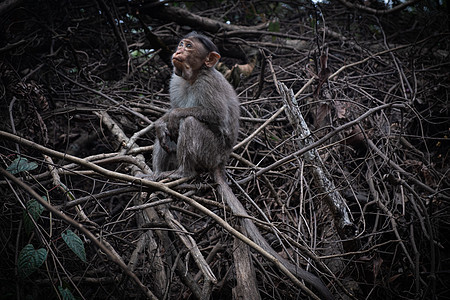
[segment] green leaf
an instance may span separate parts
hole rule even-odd
[[[268,28],[270,32],[279,32],[280,30],[280,22],[278,21],[271,21]]]
[[[86,256],[85,251],[84,244],[80,238],[73,232],[69,229],[66,232],[68,233],[62,233],[62,237],[65,242],[68,246],[82,261],[86,262]]]
[[[36,221],[37,221],[44,210],[44,208],[36,199],[32,199],[26,203],[26,210],[23,217],[24,219],[24,225],[25,231],[29,233],[33,229],[34,225],[34,224],[31,218],[32,218]],[[46,200],[46,196],[42,197]]]
[[[28,162],[28,160],[19,156],[10,164],[12,165],[8,166],[6,170],[10,172],[12,174],[16,174],[25,171],[33,170],[37,168],[39,166],[34,162]]]
[[[280,30],[280,23],[277,18],[276,20],[270,22],[269,25],[268,30],[271,32],[279,32]],[[274,42],[276,41],[276,37],[274,36],[272,36],[272,41]]]
[[[68,288],[65,288],[65,290],[62,286],[58,286],[58,289],[61,296],[63,300],[75,300],[75,298]]]
[[[42,248],[35,250],[32,244],[27,244],[21,251],[18,258],[18,273],[20,277],[25,278],[31,274],[39,268],[43,264],[47,257],[47,253],[46,249]]]

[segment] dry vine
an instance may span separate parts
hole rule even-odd
[[[402,298],[445,298],[448,293],[449,201],[448,158],[450,47],[446,18],[430,18],[434,3],[412,0],[393,8],[357,5],[343,0],[332,4],[262,1],[208,3],[200,1],[179,7],[153,2],[143,3],[99,0],[40,6],[31,1],[13,1],[0,5],[2,37],[0,47],[1,139],[0,188],[3,198],[0,218],[2,251],[0,292],[20,298],[57,294],[60,286],[82,299],[115,299],[134,298],[167,299],[274,299],[321,298],[320,293],[297,278],[296,266],[319,277],[337,299]],[[220,197],[208,173],[197,178],[157,182],[139,179],[136,175],[149,172],[154,135],[152,123],[168,109],[168,82],[171,72],[167,59],[178,38],[191,29],[202,30],[219,46],[224,60],[219,68],[236,87],[242,105],[240,137],[227,167],[229,183],[239,201],[238,208]],[[17,262],[20,250],[30,243],[49,252],[45,264],[27,278],[17,277]],[[69,228],[84,240],[87,262],[82,264],[60,238]],[[31,199],[36,199],[47,209],[33,223],[32,232],[25,231],[24,211]],[[39,164],[37,169],[15,174],[4,171],[19,155]],[[247,228],[263,233],[260,238]]]

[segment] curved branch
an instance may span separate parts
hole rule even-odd
[[[408,6],[414,5],[415,4],[422,0],[413,0],[407,1],[396,6],[390,9],[382,10],[380,10],[372,8],[356,3],[352,3],[345,0],[338,0],[340,3],[347,7],[351,9],[356,9],[369,13],[377,15],[384,15],[393,13],[403,9]]]
[[[305,291],[310,291],[300,280],[275,257],[256,243],[251,240],[234,228],[227,222],[210,210],[193,199],[175,191],[165,184],[135,177],[130,175],[118,173],[104,168],[80,158],[57,151],[48,148],[13,134],[0,130],[0,137],[6,138],[14,142],[30,147],[46,154],[60,158],[63,158],[69,161],[74,162],[108,177],[129,182],[137,185],[141,185],[153,189],[157,189],[181,200],[192,206],[212,219],[228,232],[248,245],[272,263],[294,283],[298,287]],[[311,291],[308,295],[315,295]],[[81,224],[74,222],[85,229]],[[59,213],[65,217],[67,217],[61,213]]]
[[[253,30],[258,30],[263,28],[267,26],[267,23],[263,23],[259,25],[250,27],[234,25],[229,24],[222,22],[209,18],[200,16],[192,13],[187,10],[177,7],[150,4],[146,5],[139,9],[139,13],[144,13],[154,18],[160,19],[165,21],[170,20],[175,22],[181,25],[187,25],[194,28],[200,28],[204,31],[215,33],[223,30],[227,31],[244,30],[242,29]]]
[[[84,234],[99,248],[107,255],[109,259],[118,265],[139,287],[146,296],[150,299],[158,299],[140,280],[128,267],[124,262],[119,259],[101,242],[85,227],[81,224],[57,209],[44,199],[35,191],[31,187],[14,176],[1,167],[0,168],[0,174],[1,174],[19,186],[27,192],[39,202],[43,206],[61,219],[70,224],[79,230]]]

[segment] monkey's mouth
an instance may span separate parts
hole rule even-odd
[[[176,61],[181,63],[184,61],[176,57],[174,57],[173,56],[172,61]]]

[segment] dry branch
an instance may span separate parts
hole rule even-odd
[[[218,216],[194,200],[171,189],[164,184],[158,183],[151,181],[137,178],[133,176],[122,174],[108,170],[79,158],[52,150],[14,135],[0,131],[0,135],[11,140],[21,144],[26,145],[49,155],[75,162],[86,167],[94,170],[106,176],[131,182],[141,184],[145,186],[158,189],[182,200],[188,203],[214,219],[221,226],[235,236],[243,241],[266,258],[273,263],[299,287],[315,299],[320,299],[297,278],[291,272],[300,274],[300,277],[308,280],[314,282],[314,277],[310,277],[311,275],[303,270],[298,268],[279,256],[268,244],[266,240],[261,235],[255,225],[249,219],[243,219],[246,224],[246,228],[252,231],[248,233],[258,242],[255,243],[236,230]],[[238,200],[229,203],[237,205],[233,209],[241,215],[248,215]]]
[[[422,0],[412,0],[404,2],[389,9],[376,9],[363,5],[356,3],[352,3],[345,0],[339,0],[343,5],[351,9],[356,9],[369,13],[376,15],[384,15],[393,13],[403,9],[409,6],[411,6],[421,1]]]
[[[374,4],[332,1],[293,7],[286,1],[220,1],[220,7],[209,1],[115,2],[101,15],[98,6],[84,0],[49,6],[35,1],[3,1],[0,7],[1,16],[0,67],[0,140],[2,167],[8,166],[19,154],[40,167],[20,174],[20,180],[39,194],[46,194],[54,209],[75,219],[81,208],[85,215],[85,227],[109,250],[109,254],[93,243],[85,243],[88,264],[79,264],[56,237],[68,227],[53,211],[43,211],[31,236],[20,226],[27,201],[33,197],[9,179],[0,180],[4,204],[0,216],[2,253],[0,286],[16,298],[56,296],[58,285],[67,286],[79,299],[140,297],[135,282],[115,264],[123,260],[145,288],[160,299],[210,298],[222,300],[240,296],[246,278],[255,278],[250,293],[263,299],[293,299],[307,295],[281,259],[257,245],[258,234],[235,230],[241,223],[255,229],[276,253],[293,266],[302,266],[323,279],[336,298],[437,298],[448,293],[448,264],[449,174],[448,55],[450,47],[446,11],[442,2],[408,1],[391,9],[375,10]],[[250,73],[236,79],[242,114],[239,141],[227,167],[231,185],[244,213],[237,213],[221,202],[207,174],[192,181],[152,182],[133,177],[138,172],[148,173],[154,135],[151,124],[167,110],[170,52],[177,38],[192,30],[206,31],[218,43],[224,66],[245,65],[259,52],[262,58]],[[30,243],[48,248],[47,263],[28,278],[17,280],[16,258],[23,244]],[[295,91],[299,113],[310,131],[311,145],[298,144],[297,125],[282,115],[287,110],[278,82]],[[340,216],[332,215],[322,196],[335,195],[352,222],[359,232],[345,241],[335,233]],[[209,282],[178,234],[192,238],[218,283]],[[163,210],[168,210],[183,228],[182,232],[168,227]],[[326,81],[321,61],[328,48],[327,68],[332,72]],[[309,152],[322,160],[308,162]],[[323,122],[316,122],[315,111],[320,111]],[[246,253],[232,252],[234,243]],[[322,190],[317,182],[332,183]]]
[[[303,155],[304,158],[308,164],[312,167],[315,180],[331,211],[333,212],[335,224],[342,239],[345,239],[354,237],[356,227],[351,219],[348,207],[342,196],[338,191],[334,184],[330,179],[326,169],[316,149],[311,149]],[[281,93],[283,101],[287,109],[286,111],[291,124],[294,128],[295,132],[298,137],[297,142],[300,149],[304,148],[313,144],[314,142],[311,136],[311,133],[302,115],[292,90],[287,88],[283,83],[279,83]]]
[[[214,33],[222,31],[249,30],[258,30],[263,28],[267,26],[268,24],[263,23],[257,26],[252,27],[233,25],[225,23],[212,19],[206,17],[202,17],[187,10],[178,7],[174,7],[157,4],[149,4],[139,8],[140,13],[143,13],[153,17],[164,20],[170,20],[179,24],[191,26],[193,28],[198,28],[204,31]]]
[[[317,295],[304,285],[298,278],[306,281],[320,291],[320,292],[324,298],[329,299],[334,298],[328,290],[318,278],[300,267],[293,264],[281,256],[272,248],[252,221],[250,216],[224,180],[221,174],[215,174],[215,179],[219,184],[219,193],[224,201],[229,205],[234,214],[241,217],[241,224],[253,242],[249,244],[248,239],[242,239],[244,241],[273,263],[284,273],[298,286],[314,299],[320,299]],[[293,275],[294,274],[299,277],[297,278]]]
[[[251,300],[260,300],[261,298],[258,288],[258,283],[251,257],[250,247],[235,237],[233,247],[233,257],[235,268],[237,282],[236,286],[233,290],[234,299]]]
[[[0,167],[0,173],[6,178],[10,180],[23,189],[28,193],[38,200],[40,204],[50,211],[56,216],[79,230],[84,234],[99,248],[107,255],[109,259],[120,267],[138,286],[146,296],[150,299],[158,300],[158,299],[139,279],[133,272],[131,272],[125,263],[121,260],[113,253],[88,230],[81,224],[63,213],[55,208],[51,205],[31,188],[26,184],[17,178],[12,175],[4,169]]]

